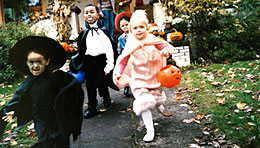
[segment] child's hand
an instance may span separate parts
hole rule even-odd
[[[165,49],[164,47],[164,49],[160,51],[160,54],[163,56],[168,58],[170,56],[170,52],[169,54],[168,49]]]
[[[114,80],[116,85],[119,85],[119,82],[118,82],[121,77],[121,74],[117,73],[116,75],[115,73],[115,80]]]
[[[3,116],[2,119],[3,120],[7,122],[13,122],[14,121],[13,117],[14,113],[14,111],[13,111],[6,113],[6,116]]]
[[[69,45],[69,50],[70,52],[77,51],[78,50],[77,46],[78,45],[74,43]]]
[[[101,18],[105,18],[105,15],[101,12],[100,11],[100,16]]]

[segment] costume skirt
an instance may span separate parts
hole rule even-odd
[[[133,104],[133,111],[137,114],[135,115],[139,115],[143,112],[149,109],[151,109],[157,106],[164,104],[166,100],[166,96],[163,90],[163,87],[158,87],[160,88],[134,88],[132,91],[135,98],[135,100]]]

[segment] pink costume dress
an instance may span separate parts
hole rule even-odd
[[[169,53],[172,53],[173,47],[169,43],[158,38],[153,35],[148,34],[146,38],[142,41],[138,41],[133,35],[130,35],[126,44],[125,48],[122,53],[118,58],[113,72],[113,80],[116,85],[122,87],[129,84],[133,93],[135,100],[133,104],[133,109],[136,114],[139,115],[144,111],[149,110],[147,109],[153,108],[157,105],[161,105],[165,103],[166,97],[165,93],[163,92],[163,88],[158,80],[157,76],[159,71],[165,65],[163,65],[165,58],[160,54],[160,50],[165,50]],[[116,75],[121,75],[119,80],[116,79]]]

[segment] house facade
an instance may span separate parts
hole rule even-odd
[[[10,5],[11,2],[16,0],[0,0],[0,24],[4,24],[9,22],[15,19],[14,12],[13,12],[14,10],[12,5]],[[78,6],[82,11],[84,7],[84,6],[91,3],[93,4],[97,4],[97,0],[75,0],[74,2],[76,6]],[[40,8],[32,8],[36,11],[40,10],[43,15],[46,13],[46,8],[48,8],[48,1],[54,1],[52,0],[39,0],[41,1],[41,5]],[[80,26],[84,26],[84,18],[82,12],[80,15],[79,13],[79,18]],[[133,0],[130,6],[131,12],[135,11],[134,10],[135,4],[135,0]],[[149,2],[149,0],[144,0],[144,4],[148,4]],[[114,3],[114,0],[112,0],[112,3]]]

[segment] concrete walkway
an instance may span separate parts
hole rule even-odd
[[[98,115],[92,118],[88,119],[84,119],[81,137],[76,141],[71,143],[71,148],[140,148],[144,147],[155,148],[189,148],[189,144],[195,144],[194,137],[201,135],[201,131],[199,129],[199,125],[194,123],[184,123],[183,120],[186,119],[190,119],[196,116],[192,113],[188,113],[190,107],[187,105],[182,105],[187,102],[185,99],[178,102],[173,102],[176,98],[176,93],[175,89],[165,89],[167,97],[167,101],[165,105],[165,113],[173,113],[173,116],[164,116],[155,110],[152,111],[156,134],[154,141],[150,143],[146,143],[141,140],[145,134],[145,128],[140,116],[136,116],[131,110],[131,100],[132,96],[128,98],[124,96],[122,90],[119,92],[111,90],[110,91],[113,102],[109,108],[105,110],[103,107],[102,101],[99,97],[99,108],[102,112]],[[85,103],[88,101],[85,99]]]

